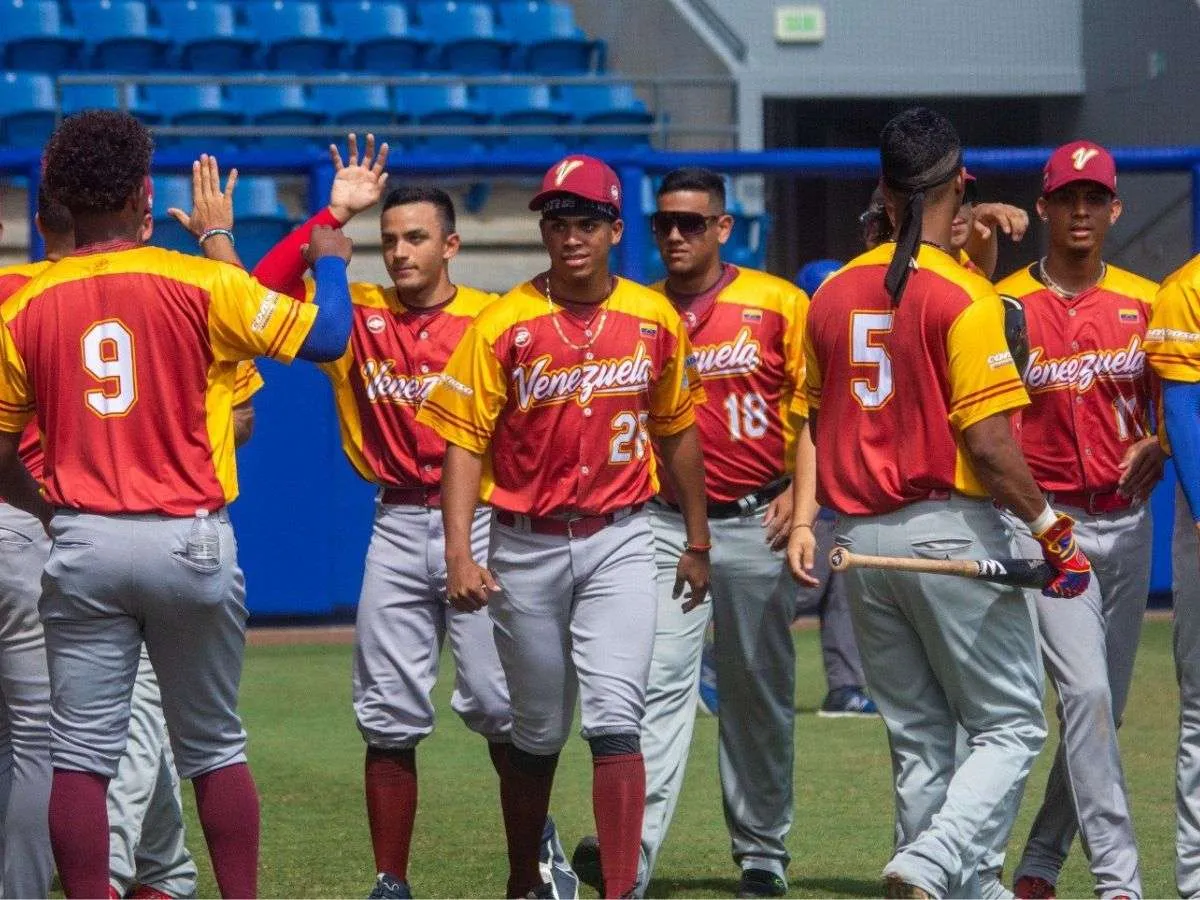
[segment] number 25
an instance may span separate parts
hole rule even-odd
[[[83,334],[81,343],[84,367],[91,376],[101,383],[101,387],[85,390],[85,401],[90,409],[101,417],[122,416],[128,413],[137,400],[137,393],[133,335],[123,323],[117,320],[105,320],[92,325]]]

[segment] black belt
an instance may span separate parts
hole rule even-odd
[[[733,501],[719,502],[708,502],[707,507],[707,518],[712,519],[728,519],[750,515],[761,506],[768,503],[789,488],[791,484],[791,478],[786,476],[768,483],[755,491]],[[680,507],[676,504],[664,500],[660,497],[658,501],[676,511],[680,511]]]

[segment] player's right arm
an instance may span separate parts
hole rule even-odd
[[[304,274],[307,268],[303,253],[304,246],[309,243],[314,228],[322,226],[340,228],[356,215],[370,208],[381,199],[388,175],[385,171],[389,148],[384,142],[376,155],[374,134],[367,134],[365,154],[359,156],[356,134],[349,134],[347,159],[344,164],[336,145],[330,145],[330,156],[335,169],[335,177],[332,184],[329,205],[293,231],[271,248],[254,269],[254,276],[268,287],[299,300],[305,299]]]
[[[476,320],[468,329],[444,368],[441,379],[418,410],[416,421],[429,426],[447,442],[442,479],[442,507],[446,547],[448,601],[457,609],[470,611],[482,608],[498,588],[491,574],[474,560],[471,550],[470,532],[476,504],[480,496],[484,455],[488,450],[496,422],[507,398],[507,384],[502,364],[480,321]]]
[[[1074,597],[1085,591],[1090,580],[1090,564],[1074,540],[1072,518],[1054,513],[1035,481],[1010,427],[1009,414],[1029,401],[1011,356],[1004,330],[1004,309],[998,295],[992,293],[971,302],[951,325],[947,338],[951,425],[961,434],[963,449],[978,479],[990,495],[1024,521],[1042,546],[1045,559],[1058,573],[1043,592],[1049,596]]]
[[[29,386],[24,363],[16,347],[6,324],[0,324],[0,494],[11,505],[35,516],[47,527],[53,512],[52,507],[43,499],[38,485],[22,462],[19,451],[23,431],[35,412],[34,400]]]

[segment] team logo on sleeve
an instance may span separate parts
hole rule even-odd
[[[549,354],[538,357],[529,366],[519,365],[512,372],[512,380],[516,387],[518,407],[524,412],[535,406],[552,405],[574,399],[580,407],[587,407],[594,396],[638,395],[648,389],[654,364],[644,344],[639,342],[633,355],[592,361],[551,370],[552,358]]]
[[[251,331],[257,334],[262,333],[269,322],[278,302],[278,294],[272,290],[266,294],[262,300],[255,316],[251,323]]]

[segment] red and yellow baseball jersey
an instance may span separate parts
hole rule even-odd
[[[1002,303],[989,282],[965,269],[955,258],[930,245],[921,245],[901,303],[896,307],[884,287],[884,275],[896,245],[887,242],[853,260],[824,283],[811,304],[804,338],[808,405],[819,412],[815,437],[818,466],[818,501],[848,515],[876,515],[949,490],[980,498],[987,495],[960,446],[959,433],[982,419],[1029,403],[1006,344]]]
[[[1144,348],[1149,365],[1161,379],[1191,384],[1200,380],[1200,254],[1166,278],[1157,293],[1152,315],[1146,335]]]
[[[763,272],[728,266],[716,290],[681,303],[673,298],[687,328],[707,399],[696,410],[696,423],[705,455],[705,480],[708,499],[718,502],[734,501],[790,472],[794,465],[795,417],[807,414],[802,391],[796,397],[803,380],[803,327],[809,304],[808,295],[790,283]],[[663,494],[673,500],[671,485],[664,479]],[[659,282],[654,289],[667,294],[665,283]]]
[[[1109,265],[1102,282],[1068,300],[1059,296],[1036,278],[1036,263],[1003,279],[995,290],[1022,302],[1031,352],[1023,377],[1032,404],[1021,412],[1015,431],[1036,481],[1044,491],[1107,492],[1115,490],[1122,474],[1118,467],[1128,448],[1151,433],[1148,414],[1158,391],[1143,346],[1157,286],[1149,280]]]
[[[429,310],[411,309],[398,300],[394,289],[363,282],[350,285],[354,316],[349,348],[339,360],[321,366],[333,384],[343,449],[350,462],[364,479],[389,487],[436,487],[440,482],[446,442],[432,428],[416,421],[417,409],[439,379],[451,355],[473,319],[498,296],[459,285],[451,301]],[[310,300],[314,288],[309,284],[307,291]]]
[[[27,284],[0,310],[5,324],[0,336],[5,378],[0,379],[0,430],[19,432],[37,411],[46,452],[45,491],[51,504],[105,514],[146,513],[187,516],[199,508],[218,509],[238,495],[231,415],[239,362],[263,355],[290,362],[313,324],[316,308],[270,292],[239,268],[127,242],[110,242],[67,257]]]
[[[650,438],[677,434],[695,423],[694,404],[704,399],[690,357],[690,345],[681,320],[663,295],[619,278],[610,298],[597,307],[579,311],[551,304],[538,281],[524,283],[482,311],[463,338],[417,417],[449,442],[486,457],[480,498],[504,510],[534,516],[603,514],[650,499],[659,488]]]
[[[17,265],[0,269],[0,304],[3,304],[29,282],[49,268],[53,264],[48,259],[37,262]],[[19,454],[23,463],[35,480],[42,482],[44,469],[44,457],[36,415],[26,426],[22,433],[19,448]]]

